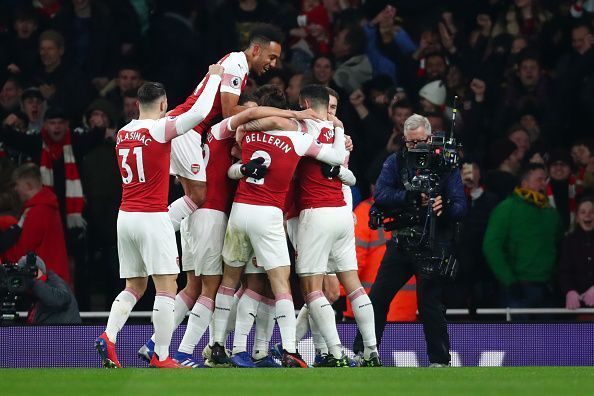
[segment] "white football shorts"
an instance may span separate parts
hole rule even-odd
[[[235,267],[245,266],[254,254],[257,259],[258,265],[262,267],[267,271],[278,267],[290,265],[287,242],[283,225],[283,213],[279,208],[268,206],[263,206],[240,203],[233,203],[225,236],[223,251],[223,259],[225,264]]]
[[[194,271],[196,276],[205,275],[222,275],[223,271],[222,262],[222,252],[228,218],[224,212],[212,209],[200,208],[193,213],[181,222],[180,230],[182,250],[182,266],[184,271]]]
[[[146,277],[152,275],[179,274],[179,260],[174,230],[167,212],[131,212],[119,211],[117,222],[117,231],[118,253],[120,269],[120,277],[125,279],[139,277]]]
[[[310,275],[349,271],[358,269],[356,256],[354,226],[352,214],[347,205],[342,207],[330,207],[306,209],[300,211],[297,240],[298,252],[296,266],[297,274],[305,276]]]
[[[170,174],[183,177],[192,180],[206,182],[206,167],[203,156],[203,150],[201,144],[201,138],[200,134],[194,131],[190,131],[171,140],[171,151]]]

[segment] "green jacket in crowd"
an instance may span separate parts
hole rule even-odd
[[[563,235],[561,220],[556,209],[550,207],[540,208],[517,195],[513,194],[500,203],[493,211],[490,217],[483,243],[483,251],[489,265],[500,282],[507,286],[520,281],[546,282],[550,280],[557,260],[559,244]]]

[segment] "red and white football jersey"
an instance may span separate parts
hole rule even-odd
[[[274,131],[270,132],[247,132],[242,142],[242,163],[246,163],[255,158],[261,157],[265,159],[264,163],[268,168],[266,175],[261,179],[245,178],[241,179],[235,196],[234,202],[265,206],[272,206],[284,209],[286,196],[297,165],[302,156],[309,155],[315,156],[320,150],[321,146],[311,135],[299,132],[289,131]]]
[[[169,174],[171,141],[177,134],[175,123],[175,117],[168,117],[157,120],[133,120],[117,133],[116,144],[115,148],[123,184],[123,191],[120,209],[129,212],[167,212],[167,206],[169,187]]]
[[[324,207],[341,207],[346,205],[342,188],[342,182],[338,177],[330,178],[323,176],[321,169],[321,162],[313,158],[304,158],[299,164],[297,169],[298,189],[296,194],[298,202],[297,206],[299,211],[304,209]],[[321,144],[330,145],[334,142],[334,128],[332,122],[326,121],[305,120],[299,122],[301,131],[310,135]]]
[[[243,52],[233,52],[226,55],[217,62],[224,67],[224,73],[220,84],[219,93],[227,92],[239,96],[243,90],[247,82],[248,78],[249,69],[246,57]],[[205,134],[212,125],[222,120],[222,108],[220,95],[216,95],[212,108],[206,118],[193,129],[202,135]],[[177,106],[170,114],[173,116],[182,114],[188,111],[200,96],[204,89],[209,78],[208,73],[197,86],[191,95],[187,98],[185,102]]]
[[[209,131],[203,148],[204,152],[204,160],[206,167],[207,191],[205,201],[201,207],[229,213],[237,185],[237,181],[230,179],[227,175],[227,170],[233,163],[233,158],[231,155],[231,150],[235,142],[235,132],[229,129],[229,123],[232,117],[230,117],[214,125]]]

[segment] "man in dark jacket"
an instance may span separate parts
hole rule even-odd
[[[416,275],[417,283],[418,309],[424,329],[430,364],[434,367],[450,366],[449,339],[443,305],[440,300],[444,283],[423,271],[415,260],[415,254],[418,248],[409,244],[406,238],[398,238],[395,232],[393,239],[387,243],[387,248],[375,281],[371,288],[369,295],[374,308],[376,336],[379,345],[384,328],[389,306],[396,292],[401,289],[412,275]],[[446,229],[450,236],[453,223],[460,220],[465,216],[467,209],[466,199],[459,171],[455,170],[441,174],[439,192],[432,202],[432,209],[437,217],[437,239],[439,244],[450,244],[454,241],[446,241]],[[414,175],[415,169],[408,169],[401,153],[391,155],[386,161],[376,184],[374,196],[377,205],[385,209],[406,209],[412,192],[405,187],[403,174]],[[405,144],[407,149],[415,148],[418,144],[428,142],[431,132],[431,127],[427,118],[414,114],[405,121],[404,128]],[[361,350],[361,336],[358,333],[353,349],[355,353]],[[429,198],[421,196],[421,205],[426,206],[430,204]]]
[[[30,282],[30,291],[34,300],[33,305],[28,314],[28,323],[41,325],[56,324],[80,324],[81,320],[77,302],[70,288],[62,278],[52,271],[47,271],[44,261],[37,256],[36,261],[36,265],[38,269],[36,278]],[[24,256],[18,261],[19,265],[24,266],[27,258]]]
[[[594,307],[594,267],[592,263],[594,258],[594,198],[590,197],[582,199],[578,206],[576,219],[577,225],[576,230],[567,236],[563,242],[560,263],[560,280],[561,288],[566,297],[566,309],[574,309],[578,308],[582,305],[590,307]]]

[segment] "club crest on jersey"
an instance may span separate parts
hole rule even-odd
[[[321,141],[325,143],[329,143],[333,142],[334,134],[335,136],[334,130],[327,128],[322,128],[321,132],[320,133]]]
[[[172,121],[176,119],[178,117],[176,116],[169,116],[166,118],[170,121]]]
[[[241,79],[238,77],[233,77],[230,82],[231,87],[237,89],[239,88],[241,83]]]
[[[191,164],[191,172],[196,175],[200,170],[200,165],[198,164]]]

